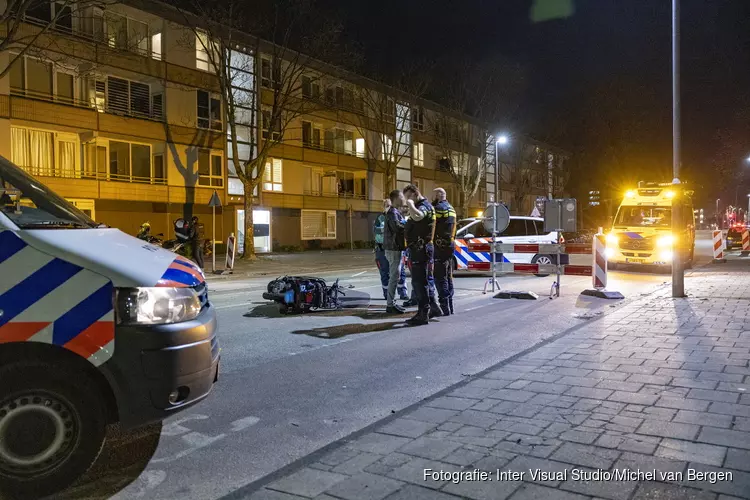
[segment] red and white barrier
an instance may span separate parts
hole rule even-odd
[[[236,239],[233,233],[231,233],[227,240],[227,249],[225,267],[224,274],[231,274],[233,271],[234,263],[236,252]]]
[[[742,234],[742,250],[741,254],[742,256],[746,256],[750,254],[750,232],[746,229],[745,229]]]
[[[726,262],[724,255],[725,243],[723,237],[723,231],[719,230],[715,230],[713,233],[713,263],[722,263]]]
[[[496,272],[503,273],[543,274],[556,274],[559,267],[555,264],[532,264],[524,263],[496,262]],[[592,266],[578,265],[561,265],[563,275],[588,276],[592,274]],[[467,262],[468,270],[487,272],[492,270],[492,266],[491,262]]]
[[[516,253],[523,253],[544,254],[553,255],[558,253],[558,248],[562,254],[589,254],[592,250],[592,245],[586,244],[576,244],[572,243],[564,244],[511,244],[495,243],[495,252],[507,254]],[[473,252],[492,252],[492,243],[476,242],[472,240],[468,244],[468,251]]]
[[[592,275],[593,289],[584,290],[581,294],[582,295],[608,299],[623,299],[624,297],[621,293],[614,291],[606,290],[607,283],[608,261],[606,254],[606,238],[601,229],[595,236],[594,234],[592,255],[593,261],[593,271]]]

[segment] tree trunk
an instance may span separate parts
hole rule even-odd
[[[254,233],[253,210],[253,187],[251,182],[244,182],[244,210],[245,214],[244,221],[244,252],[241,259],[248,260],[256,260],[256,254],[254,244]]]

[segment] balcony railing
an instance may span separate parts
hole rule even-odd
[[[107,181],[124,182],[140,184],[167,185],[167,179],[159,177],[148,177],[125,174],[114,174],[106,172],[89,172],[78,169],[63,169],[56,167],[49,167],[27,166],[19,165],[23,170],[36,177],[47,177],[71,179],[78,179]]]
[[[302,141],[302,146],[306,149],[310,149],[328,152],[332,153],[339,154],[361,158],[367,157],[364,151],[359,152],[352,150],[348,150],[345,148],[341,148],[334,146],[327,146],[324,144],[316,144],[312,142],[308,141]]]
[[[313,190],[307,189],[303,191],[303,194],[307,196],[326,197],[363,200],[367,199],[366,195],[361,194],[357,194],[350,192],[346,191],[334,192],[318,190]]]

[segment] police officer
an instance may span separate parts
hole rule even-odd
[[[456,228],[456,212],[447,200],[446,191],[440,187],[434,190],[435,195],[433,203],[436,216],[434,245],[435,251],[434,273],[435,285],[439,298],[439,304],[443,314],[447,316],[454,313],[453,308],[453,278],[452,274],[453,266],[454,243]]]
[[[405,236],[411,262],[412,280],[412,285],[416,295],[418,310],[416,315],[406,322],[413,325],[422,325],[427,324],[431,315],[437,316],[442,315],[439,307],[434,303],[435,309],[431,314],[431,306],[428,288],[428,275],[433,262],[434,254],[433,241],[435,229],[435,212],[429,201],[423,197],[416,186],[409,184],[402,190],[406,198],[409,217],[405,226]]]

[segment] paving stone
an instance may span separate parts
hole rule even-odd
[[[584,398],[588,398],[596,400],[603,400],[610,396],[614,391],[612,390],[600,388],[578,387],[573,387],[564,394],[567,396],[580,397]]]
[[[484,398],[495,390],[498,390],[495,388],[489,388],[473,387],[463,386],[447,394],[448,397],[454,397],[476,399],[480,400]]]
[[[647,375],[653,375],[658,368],[654,366],[643,366],[635,365],[623,364],[618,366],[617,370],[628,373]]]
[[[727,449],[727,455],[724,464],[723,464],[725,468],[740,470],[750,472],[750,451],[732,448]]]
[[[405,464],[414,459],[414,458],[408,455],[397,453],[392,453],[365,468],[364,470],[371,473],[383,475],[386,475],[396,468]]]
[[[523,484],[521,481],[463,481],[458,483],[448,483],[442,489],[442,491],[466,498],[477,500],[503,500],[511,496],[511,494]]]
[[[669,408],[657,407],[646,407],[643,411],[644,416],[647,418],[658,420],[668,421],[672,420],[677,413],[678,410]]]
[[[725,447],[672,439],[663,439],[654,455],[667,458],[692,462],[698,462],[710,465],[722,466],[727,450]]]
[[[595,369],[588,374],[587,377],[595,378],[593,377],[611,380],[625,380],[632,375],[627,373],[623,373],[611,371],[604,371]]]
[[[660,407],[670,408],[683,410],[706,411],[711,401],[706,401],[699,399],[662,396],[657,400],[655,404]]]
[[[625,380],[628,382],[633,382],[647,384],[658,384],[665,385],[669,384],[672,379],[670,376],[658,375],[633,374]]]
[[[660,478],[662,474],[673,473],[683,473],[687,467],[687,462],[637,453],[624,451],[614,466],[615,469],[621,469],[628,468],[632,470],[639,469],[644,471],[657,470],[657,478]]]
[[[671,385],[691,388],[711,390],[716,388],[719,382],[715,381],[700,380],[687,378],[675,378],[671,381]]]
[[[557,381],[558,383],[567,385],[585,387],[593,387],[600,383],[602,379],[596,378],[581,377],[571,376],[565,376]]]
[[[318,461],[323,464],[331,466],[336,466],[360,454],[361,451],[348,446],[344,446],[337,448],[321,457]]]
[[[529,400],[534,397],[537,393],[524,390],[501,389],[492,393],[489,397],[494,399],[498,399],[502,400],[520,402],[525,402]]]
[[[505,427],[501,427],[506,431],[512,433],[517,433],[531,435],[536,435],[540,433],[545,427],[529,422],[517,422]]]
[[[562,375],[557,373],[538,373],[528,372],[523,374],[519,379],[530,382],[542,382],[549,383],[554,382],[562,377]]]
[[[486,456],[485,453],[464,448],[460,448],[441,459],[445,462],[466,467],[467,466],[471,466]]]
[[[525,483],[511,496],[511,500],[538,500],[542,499],[549,500],[586,500],[588,497],[583,496],[573,493],[547,487],[536,484],[531,484]]]
[[[705,371],[698,374],[697,379],[700,380],[721,381],[726,382],[742,382],[743,376],[740,374],[725,373],[721,373],[709,371]]]
[[[750,406],[742,404],[722,403],[718,402],[714,402],[710,404],[708,411],[712,413],[716,413],[750,418]]]
[[[309,468],[303,468],[266,486],[269,489],[289,493],[294,495],[312,497],[319,495],[330,488],[337,483],[342,481],[348,478],[348,476]]]
[[[449,495],[433,490],[427,488],[423,488],[415,485],[407,484],[403,488],[387,497],[387,500],[456,500],[456,496]]]
[[[352,477],[337,483],[326,491],[329,495],[347,500],[381,500],[399,489],[403,484],[402,482],[378,475],[363,472]]]
[[[655,374],[658,375],[664,375],[679,378],[693,379],[698,376],[699,371],[696,371],[681,369],[659,368]]]
[[[705,425],[722,428],[729,428],[732,423],[733,417],[729,415],[723,415],[711,413],[686,410],[679,410],[673,420],[676,422],[687,423],[699,425]]]
[[[710,492],[674,484],[663,483],[659,482],[646,481],[640,483],[636,492],[632,500],[715,500],[715,494]]]
[[[697,399],[701,399],[720,402],[735,403],[738,401],[740,395],[741,394],[718,390],[691,389],[688,397]]]
[[[565,472],[570,469],[570,464],[539,458],[527,456],[519,456],[514,459],[502,469],[524,473],[523,481],[533,482],[553,487],[559,485],[562,481],[551,478],[544,480],[541,477],[536,479],[532,477],[530,471],[538,470],[547,473]]]
[[[604,481],[600,481],[574,480],[570,478],[559,487],[562,489],[584,494],[614,500],[628,500],[630,496],[639,483],[632,481],[620,481],[616,480]]]
[[[459,472],[464,469],[460,466],[419,458],[415,458],[391,471],[386,475],[390,478],[418,485],[424,487],[434,489],[438,489],[447,482],[443,480],[434,481],[430,476],[424,477],[428,469],[434,471]]]
[[[615,391],[638,392],[642,388],[643,384],[636,382],[630,382],[610,380],[603,380],[595,387],[598,389],[607,389]]]
[[[441,431],[453,432],[459,429],[463,426],[463,424],[456,422],[445,422],[437,427],[438,430]]]
[[[476,404],[476,400],[467,398],[444,396],[431,401],[427,402],[425,406],[435,408],[439,408],[451,410],[464,410]]]
[[[614,435],[605,433],[596,441],[596,445],[611,448],[615,448],[619,450],[650,455],[654,452],[660,442],[660,438],[656,438],[651,436],[643,436],[634,434],[622,435]]]
[[[686,473],[684,485],[689,486],[698,487],[720,493],[737,496],[743,498],[748,498],[750,490],[750,473],[739,471],[731,471],[732,475],[732,480],[722,480],[712,483],[708,481],[690,481]],[[697,463],[690,463],[688,466],[688,472],[692,469],[697,472],[706,473],[717,473],[728,472],[728,470],[713,466]]]
[[[326,471],[330,471],[334,467],[327,465],[326,465],[320,462],[315,462],[310,464],[307,466],[313,469],[314,469]]]
[[[619,452],[609,449],[574,443],[565,443],[551,456],[552,460],[579,465],[595,468],[602,468],[607,469],[612,465],[619,455]]]
[[[703,427],[698,437],[698,441],[708,443],[730,447],[746,449],[750,449],[750,433],[746,432],[710,427]]]
[[[410,442],[408,438],[377,433],[372,433],[366,434],[355,441],[350,443],[349,446],[358,450],[382,455],[386,455],[394,451],[400,447]]]
[[[462,446],[461,445],[450,441],[430,438],[422,437],[409,442],[397,450],[402,453],[432,460],[439,460]]]
[[[435,428],[437,424],[404,418],[400,418],[390,422],[382,427],[378,428],[377,432],[387,434],[412,438],[418,437]]]
[[[489,412],[482,412],[474,410],[466,410],[450,418],[450,422],[456,422],[468,425],[483,427],[490,427],[500,419],[499,415]]]
[[[372,453],[365,452],[342,463],[331,469],[331,472],[350,475],[354,475],[362,471],[367,467],[381,459],[384,456]]]
[[[561,440],[568,441],[585,444],[592,444],[600,436],[601,432],[588,431],[584,431],[576,429],[572,429],[562,433],[559,437]]]
[[[257,491],[250,495],[249,500],[299,500],[299,496],[287,494],[282,492],[265,489],[262,489]]]
[[[458,413],[458,411],[454,410],[423,406],[403,417],[404,418],[439,424],[447,421],[452,416]]]
[[[653,404],[658,400],[658,396],[639,393],[635,393],[622,391],[616,391],[608,397],[608,400],[612,401],[645,405],[649,405]]]

